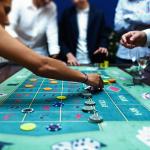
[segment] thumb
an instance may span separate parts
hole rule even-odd
[[[92,54],[96,55],[99,51],[99,49],[98,49]]]
[[[96,50],[93,54],[95,55],[97,52]]]

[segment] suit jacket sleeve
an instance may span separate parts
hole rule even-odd
[[[102,14],[101,19],[100,26],[101,24],[100,33],[100,42],[99,47],[102,47],[107,48],[108,46],[108,33],[106,29],[105,21],[104,14]]]
[[[65,11],[62,16],[59,24],[59,39],[61,50],[61,54],[65,55],[65,57],[68,52],[69,54],[69,48],[67,46],[67,38],[68,40],[67,31],[68,33],[67,26],[68,26],[67,21],[68,16],[67,13],[68,15],[67,11]]]

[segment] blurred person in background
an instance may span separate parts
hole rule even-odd
[[[106,55],[108,55],[107,44],[107,36],[106,32],[105,21],[103,12],[90,5],[88,0],[72,0],[74,5],[70,8],[64,11],[60,23],[60,37],[61,53],[65,58],[67,62],[71,65],[90,64],[90,63],[101,62]]]
[[[136,30],[142,30],[146,29],[150,27],[150,0],[119,0],[118,3],[116,10],[115,19],[115,31],[116,31],[121,35],[129,31]],[[142,57],[145,55],[149,55],[150,53],[149,48],[147,47],[137,47],[132,49],[134,50],[131,51],[127,48],[120,44],[118,49],[116,62],[119,64],[124,63],[131,64],[135,59],[139,59],[137,57]],[[137,55],[138,52],[138,56]]]
[[[58,36],[57,11],[56,4],[51,0],[13,0],[12,3],[12,9],[9,15],[10,25],[5,29],[15,38],[16,38],[24,44],[38,53],[47,56],[51,56],[55,59],[59,53],[60,50],[58,42]]]

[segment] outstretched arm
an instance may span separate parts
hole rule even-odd
[[[86,76],[80,72],[78,71],[73,70],[67,67],[63,62],[47,57],[39,55],[34,52],[33,51],[22,44],[15,39],[12,38],[8,33],[4,31],[2,27],[0,27],[0,56],[16,62],[21,65],[27,68],[36,74],[41,76],[49,78],[53,78],[61,80],[66,80],[70,81],[83,82],[86,80]],[[88,75],[88,81],[86,82],[87,84],[101,88],[103,87],[103,84],[101,80],[97,74],[92,74],[94,75]]]

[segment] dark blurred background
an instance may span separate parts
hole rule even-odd
[[[89,0],[91,4],[95,5],[98,9],[99,8],[104,11],[106,20],[106,23],[108,27],[113,28],[113,23],[115,10],[118,0]],[[56,2],[58,9],[59,14],[58,18],[60,18],[62,13],[64,9],[70,6],[71,6],[72,2],[71,4],[71,0],[53,0]]]

